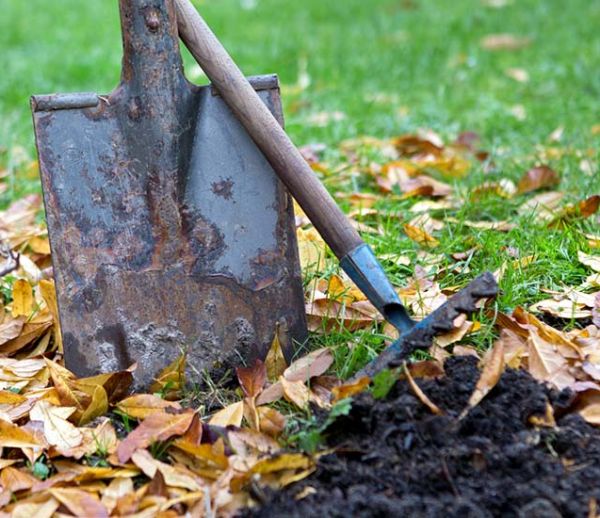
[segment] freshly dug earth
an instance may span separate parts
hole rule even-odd
[[[444,378],[416,381],[426,394],[446,415],[435,416],[413,395],[406,381],[398,382],[385,400],[376,401],[367,393],[356,398],[349,416],[339,419],[328,431],[328,443],[336,452],[320,458],[316,474],[282,491],[268,493],[261,507],[246,511],[247,515],[256,517],[291,516],[347,517],[354,516],[467,517],[512,516],[532,518],[587,517],[596,499],[600,504],[600,431],[584,422],[578,415],[564,412],[572,398],[568,392],[559,393],[539,384],[524,371],[506,370],[496,388],[462,420],[457,419],[458,414],[464,409],[479,376],[475,358],[457,357],[446,361]],[[548,403],[553,406],[557,419],[557,427],[536,427],[529,423],[532,416],[544,416]]]

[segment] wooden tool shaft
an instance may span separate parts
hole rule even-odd
[[[258,96],[251,85],[189,0],[175,0],[179,34],[185,44],[227,104],[245,128],[283,182],[338,258],[342,258],[349,252],[363,243],[362,239],[325,188],[282,128]]]

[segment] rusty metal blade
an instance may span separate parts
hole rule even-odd
[[[266,353],[278,322],[286,332],[289,354],[292,340],[304,341],[306,334],[302,288],[291,199],[261,153],[212,87],[194,87],[184,79],[172,0],[120,0],[124,46],[122,82],[111,95],[71,94],[33,97],[32,108],[56,281],[67,366],[81,376],[124,368],[137,361],[136,384],[145,387],[156,373],[185,350],[197,380],[203,369],[223,368]],[[265,76],[252,80],[264,103],[283,122],[276,76]]]

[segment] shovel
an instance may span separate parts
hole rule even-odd
[[[490,272],[484,273],[422,321],[417,323],[411,319],[370,247],[364,242],[273,116],[261,101],[252,87],[189,0],[175,0],[179,33],[185,44],[220,94],[247,131],[339,260],[343,269],[379,311],[400,332],[400,338],[358,375],[372,376],[383,369],[395,366],[417,349],[430,347],[434,336],[453,330],[455,318],[461,314],[476,311],[478,300],[495,296],[498,290],[496,281]]]
[[[228,367],[266,354],[277,328],[289,358],[294,341],[306,340],[304,303],[291,198],[264,157],[213,87],[192,86],[183,75],[173,0],[120,0],[124,53],[121,83],[108,97],[92,93],[33,96],[32,109],[57,290],[66,365],[81,377],[126,368],[137,361],[136,387],[147,387],[157,372],[185,352],[197,382],[204,368]],[[272,75],[250,78],[249,85],[274,122],[283,124],[277,77]]]

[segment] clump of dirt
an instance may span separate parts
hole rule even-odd
[[[498,384],[479,405],[460,421],[456,417],[465,407],[479,376],[475,358],[457,357],[446,361],[444,378],[416,381],[429,398],[445,411],[445,415],[435,416],[413,395],[405,381],[398,382],[385,400],[374,400],[370,394],[363,394],[356,398],[350,414],[340,419],[329,429],[328,443],[336,452],[320,458],[316,474],[282,491],[268,493],[261,506],[245,512],[248,516],[263,517],[283,516],[290,517],[408,516],[413,517],[476,517],[501,516],[558,518],[562,516],[586,517],[600,497],[600,431],[587,424],[578,415],[566,413],[572,394],[558,392],[538,383],[526,371],[506,370]],[[532,416],[544,416],[550,403],[557,417],[557,427],[536,427],[529,423]]]

